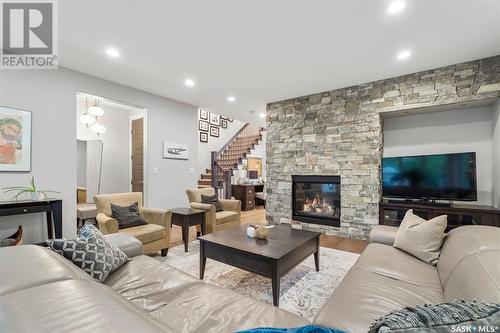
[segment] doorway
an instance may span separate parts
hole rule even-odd
[[[142,115],[136,117],[131,117],[130,122],[131,132],[131,140],[130,138],[131,146],[131,191],[144,193],[144,119]]]
[[[146,143],[147,129],[147,109],[100,96],[81,93],[77,93],[77,151],[79,157],[77,167],[77,179],[79,198],[79,202],[93,204],[94,195],[135,191],[142,192],[145,202],[147,190],[147,178],[145,174],[147,149]],[[100,149],[90,149],[95,145]],[[95,150],[95,154],[88,153]],[[96,106],[100,109],[91,109]],[[83,191],[87,192],[85,196]]]

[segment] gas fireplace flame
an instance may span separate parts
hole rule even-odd
[[[331,215],[335,215],[335,209],[331,203],[327,202],[324,198],[322,199],[319,193],[315,193],[314,198],[310,200],[307,196],[304,205],[303,212],[310,213],[315,213]]]

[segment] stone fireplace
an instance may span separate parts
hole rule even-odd
[[[292,175],[292,217],[295,221],[299,221],[316,224],[336,227],[340,227],[341,198],[340,187],[340,176],[324,176]]]
[[[444,67],[398,77],[271,103],[267,105],[267,134],[266,153],[267,159],[266,206],[267,220],[272,223],[293,223],[305,229],[312,229],[351,238],[366,238],[372,227],[378,223],[379,205],[381,198],[381,180],[380,174],[383,146],[381,113],[402,110],[408,111],[431,107],[495,99],[500,97],[500,56],[488,58]],[[324,210],[323,197],[306,193],[303,204],[292,201],[293,175],[313,175],[320,176],[337,175],[341,177],[340,192],[342,199],[340,206],[342,212],[336,224],[318,224],[304,219],[301,212],[297,212],[297,205],[304,205],[309,210]]]

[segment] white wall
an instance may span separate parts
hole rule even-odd
[[[474,203],[492,205],[492,137],[491,133],[492,123],[492,106],[476,108],[446,111],[386,118],[384,120],[384,157],[420,155],[444,153],[471,152],[476,152],[477,170],[478,201]]]
[[[493,205],[498,208],[500,208],[500,98],[495,105],[494,108],[492,127],[492,172],[493,194]]]
[[[197,107],[178,102],[70,70],[62,68],[58,70],[18,70],[2,71],[0,78],[0,105],[15,108],[32,111],[32,173],[0,173],[0,187],[26,184],[31,174],[36,178],[41,188],[57,190],[62,193],[58,196],[63,199],[63,236],[70,237],[76,233],[76,185],[77,181],[76,166],[77,161],[76,146],[76,112],[75,97],[77,92],[84,92],[134,105],[139,105],[148,109],[148,147],[147,173],[148,189],[146,194],[149,207],[170,208],[187,204],[185,189],[195,185],[198,176],[188,170],[198,168]],[[40,214],[26,216],[0,217],[0,237],[13,231],[19,223],[25,227],[25,241],[29,243],[43,240],[46,236],[44,217]],[[162,158],[162,140],[188,144],[191,151],[189,160],[167,160]],[[0,192],[0,200],[5,200],[10,197]],[[158,167],[159,173],[153,176],[153,167]]]
[[[99,176],[100,154],[101,147],[103,152],[100,193],[118,193],[130,191],[130,142],[129,117],[133,114],[138,113],[113,107],[101,103],[101,106],[104,111],[104,115],[98,118],[98,122],[106,127],[106,132],[99,135],[91,131],[89,127],[79,122],[79,117],[85,113],[87,108],[85,100],[77,99],[77,140],[99,140],[99,151],[98,158],[90,158],[86,161],[89,165],[89,170],[97,165],[97,173],[90,175],[87,172],[87,200],[92,201],[92,198],[97,194],[97,184]]]
[[[211,151],[218,151],[223,148],[226,143],[245,125],[245,122],[239,121],[234,119],[232,123],[228,121],[228,127],[226,128],[219,127],[219,137],[212,137],[209,133],[209,138],[207,143],[202,142],[198,142],[199,150],[199,168],[198,166],[199,173],[205,173],[206,168],[210,168],[211,162]],[[198,128],[198,121],[196,125]]]

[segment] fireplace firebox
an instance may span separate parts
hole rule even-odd
[[[313,175],[309,176],[303,175],[292,175],[292,220],[309,223],[325,225],[336,227],[340,227],[341,201],[340,180],[340,176],[321,176]]]

